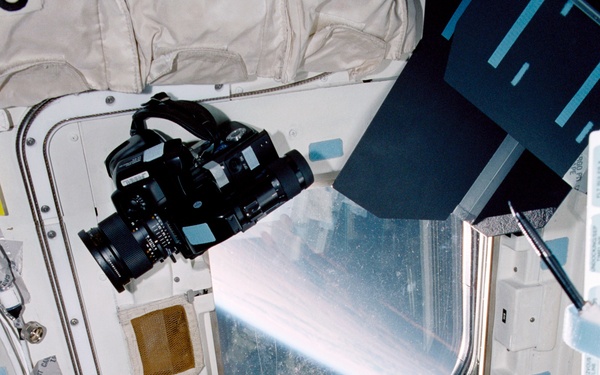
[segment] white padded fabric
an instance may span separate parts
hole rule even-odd
[[[383,0],[361,1],[333,0],[180,0],[176,1],[116,0],[60,1],[30,0],[23,9],[16,11],[0,10],[0,108],[15,106],[30,106],[46,98],[90,90],[111,90],[125,92],[140,92],[148,85],[181,84],[208,84],[242,82],[254,76],[271,78],[284,82],[292,82],[300,72],[348,71],[354,79],[373,71],[383,59],[403,59],[415,48],[421,36],[420,2],[413,0]]]

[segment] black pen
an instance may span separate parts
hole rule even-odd
[[[575,306],[580,312],[585,304],[585,301],[563,269],[558,261],[529,221],[522,215],[518,212],[515,211],[510,201],[507,203],[513,215],[517,221],[518,226],[547,266]]]

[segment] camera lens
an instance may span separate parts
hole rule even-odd
[[[124,289],[124,285],[130,282],[132,278],[137,278],[147,271],[152,268],[153,264],[149,259],[142,245],[137,241],[132,232],[116,212],[100,222],[97,228],[93,228],[86,232],[82,230],[78,234],[81,239],[115,288],[121,293]]]
[[[284,157],[273,162],[269,167],[278,180],[287,198],[290,199],[297,195],[304,189],[314,182],[314,176],[307,162],[298,151],[293,150],[284,155]]]
[[[304,189],[311,185],[314,181],[314,176],[310,167],[308,163],[304,157],[296,150],[292,150],[285,155],[288,162],[294,171],[299,184]]]

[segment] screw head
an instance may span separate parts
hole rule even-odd
[[[174,282],[176,282],[176,283],[180,281],[180,278],[178,277],[174,277]]]
[[[35,139],[30,137],[26,139],[26,145],[29,146],[33,146],[36,142],[36,140]]]
[[[46,213],[50,211],[50,207],[46,205],[42,205],[44,206],[41,206],[41,211],[44,213]]]
[[[79,320],[77,318],[73,318],[70,320],[70,324],[73,326],[75,326],[79,324]]]
[[[219,90],[220,90],[225,86],[222,84],[215,84],[214,87],[214,89],[218,91]]]
[[[52,239],[56,237],[57,233],[53,230],[51,230],[47,232],[47,234],[48,238]]]
[[[107,96],[105,99],[105,103],[109,105],[114,103],[116,99],[115,98],[114,96]]]

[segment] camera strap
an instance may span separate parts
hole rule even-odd
[[[173,122],[179,125],[192,134],[197,137],[215,144],[219,141],[217,124],[211,113],[203,106],[193,101],[177,100],[171,100],[167,93],[162,92],[155,95],[146,103],[142,104],[142,108],[134,113],[130,133],[132,136],[143,130],[147,129],[146,120],[149,118],[162,118]]]

